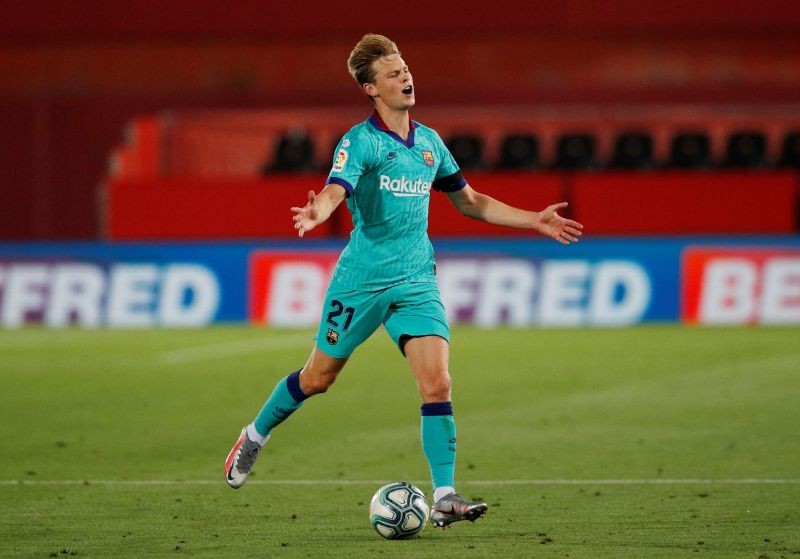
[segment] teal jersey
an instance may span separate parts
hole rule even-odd
[[[347,204],[352,216],[353,230],[348,244],[340,256],[333,278],[334,282],[357,289],[381,289],[409,280],[434,280],[433,248],[427,234],[430,191],[454,192],[466,185],[457,164],[437,133],[432,129],[413,121],[407,141],[389,131],[376,112],[368,120],[353,127],[340,141],[335,152],[333,166],[326,183],[341,185],[347,192]]]

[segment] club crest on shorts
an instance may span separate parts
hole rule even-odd
[[[327,330],[326,338],[327,342],[331,345],[335,345],[338,341],[339,337],[339,333],[331,329]]]
[[[432,151],[427,150],[423,150],[421,151],[423,159],[423,160],[428,167],[433,167],[434,165],[434,157]]]

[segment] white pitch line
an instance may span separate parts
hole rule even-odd
[[[477,485],[490,485],[494,484],[503,485],[684,485],[707,484],[736,485],[783,484],[800,484],[800,479],[768,479],[751,478],[747,479],[606,479],[584,480],[500,480],[494,481],[488,480],[463,481],[459,483],[469,483]]]
[[[243,355],[287,349],[295,349],[301,347],[311,347],[312,341],[311,335],[307,334],[281,337],[269,337],[265,334],[263,338],[235,341],[197,346],[166,351],[159,354],[159,359],[162,364],[171,365],[225,358]]]
[[[789,485],[800,484],[800,479],[772,479],[754,478],[732,479],[697,479],[550,479],[463,480],[458,483],[465,485],[487,485],[514,486],[533,485],[548,486],[571,485],[705,485],[709,484],[720,485]],[[167,486],[224,485],[224,480],[0,480],[0,486],[58,486],[81,485],[116,486]],[[249,480],[247,485],[332,485],[378,485],[388,483],[390,480],[345,480],[328,479],[314,480]],[[407,480],[414,484],[425,484],[430,480]]]

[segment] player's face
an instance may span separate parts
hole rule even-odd
[[[375,74],[374,82],[365,86],[367,93],[376,99],[376,103],[381,102],[391,109],[398,110],[407,110],[415,105],[413,79],[408,67],[399,55],[393,54],[376,60],[372,63]]]

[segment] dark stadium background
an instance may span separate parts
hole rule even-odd
[[[107,239],[103,191],[112,152],[126,142],[125,129],[135,117],[213,108],[346,110],[357,119],[369,112],[346,72],[345,59],[351,47],[364,32],[380,32],[396,39],[412,68],[418,88],[417,118],[437,127],[447,109],[467,107],[461,120],[498,108],[522,111],[545,108],[556,130],[569,118],[612,119],[621,112],[644,124],[633,127],[646,131],[669,119],[687,115],[713,136],[731,115],[750,115],[747,130],[768,134],[767,167],[778,161],[787,120],[800,128],[800,6],[788,0],[766,0],[761,2],[624,0],[617,2],[581,1],[554,3],[516,0],[469,5],[454,1],[369,5],[361,3],[182,2],[10,2],[0,22],[0,238],[6,240]],[[476,132],[491,139],[502,133],[485,114]],[[264,162],[272,155],[272,146],[264,141]],[[315,122],[300,122],[313,130]]]

